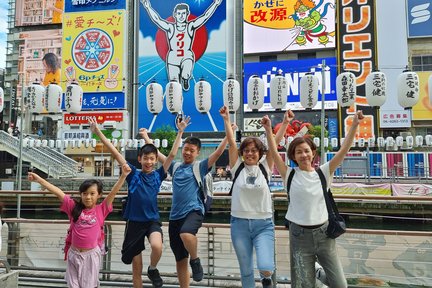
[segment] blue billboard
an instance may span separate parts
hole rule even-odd
[[[282,73],[287,78],[288,92],[288,101],[285,109],[298,110],[304,110],[300,103],[300,78],[309,72],[314,72],[318,77],[321,83],[321,69],[323,60],[325,60],[325,67],[324,71],[325,77],[325,109],[337,109],[336,82],[337,73],[336,58],[315,58],[317,59],[295,60],[267,62],[244,63],[244,87],[247,87],[247,82],[252,75],[257,75],[262,78],[265,84],[264,105],[260,111],[274,111],[270,104],[270,82],[278,73]],[[245,111],[251,111],[247,105],[247,92],[245,88],[244,97]],[[321,105],[321,93],[319,93],[318,103],[315,109],[320,109]],[[321,92],[321,84],[319,86]]]
[[[407,16],[408,36],[409,38],[422,37],[432,37],[432,20],[431,16],[432,12],[432,0],[407,0]]]
[[[105,0],[77,1],[68,0],[65,1],[64,12],[72,12],[95,11],[108,10],[119,9],[126,9],[126,0]]]
[[[218,112],[223,103],[222,89],[226,76],[226,9],[224,0],[204,1],[187,0],[183,1],[173,0],[142,0],[140,7],[140,17],[139,21],[140,33],[139,37],[138,88],[138,128],[144,127],[153,131],[157,128],[166,125],[174,126],[176,115],[169,113],[164,99],[164,106],[161,113],[154,115],[148,111],[146,101],[146,86],[153,81],[162,85],[164,91],[168,81],[176,79],[182,86],[183,98],[182,113],[191,117],[192,125],[188,127],[187,131],[218,131],[223,130],[223,121]],[[212,98],[210,111],[203,115],[195,108],[194,86],[201,78],[211,84]]]

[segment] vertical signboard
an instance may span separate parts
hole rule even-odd
[[[165,104],[162,111],[157,115],[151,115],[146,106],[146,86],[154,81],[165,87],[170,80],[178,81],[182,87],[183,102],[182,113],[191,116],[193,124],[189,127],[187,131],[217,131],[223,129],[223,122],[218,112],[219,108],[223,105],[222,89],[226,76],[226,5],[224,0],[206,1],[188,1],[168,0],[163,1],[149,0],[142,0],[140,7],[140,23],[138,75],[139,75],[138,120],[138,127],[146,127],[153,130],[164,125],[174,126],[175,115],[169,113]],[[212,92],[212,103],[210,112],[203,114],[196,110],[194,98],[194,86],[201,78],[210,83]]]
[[[335,47],[335,0],[317,0],[299,1],[295,0],[275,1],[265,1],[245,0],[243,3],[244,20],[243,29],[243,45],[245,54],[292,51],[305,50],[316,50]]]
[[[429,95],[428,88],[429,90],[428,84],[428,80],[432,72],[417,72],[419,77],[420,87],[419,96],[419,100],[417,104],[412,108],[412,120],[428,120],[432,119],[432,95]]]
[[[376,56],[376,48],[375,44],[376,40],[375,27],[375,8],[373,0],[355,1],[348,1],[338,1],[338,30],[340,37],[338,37],[338,59],[340,72],[343,72],[342,67],[356,75],[357,93],[355,104],[347,110],[341,110],[341,135],[346,135],[352,122],[353,116],[356,110],[362,110],[366,118],[360,123],[356,137],[368,138],[376,136],[378,131],[377,122],[377,112],[366,103],[365,86],[366,78],[377,65]]]
[[[124,95],[125,77],[126,49],[125,45],[127,37],[124,29],[127,16],[124,1],[111,1],[107,3],[103,1],[68,1],[65,7],[65,11],[63,27],[63,56],[62,60],[63,88],[65,90],[66,85],[74,81],[78,81],[84,92],[82,109],[124,109],[126,104]]]

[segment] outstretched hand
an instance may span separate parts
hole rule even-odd
[[[269,115],[265,115],[261,120],[261,125],[265,128],[266,132],[269,128],[271,131],[272,126],[271,128],[271,121],[269,117],[267,116]]]
[[[353,121],[353,125],[357,125],[359,124],[359,120],[365,119],[364,118],[364,114],[363,116],[362,110],[358,110],[354,116]]]
[[[37,174],[32,172],[28,172],[28,180],[34,182],[39,182],[39,180],[43,179],[38,175]]]
[[[283,123],[287,124],[291,122],[294,118],[295,116],[294,112],[289,109],[289,110],[286,111],[284,115],[283,122]]]
[[[184,132],[184,131],[187,127],[188,126],[191,124],[190,120],[191,120],[190,116],[185,116],[187,117],[183,117],[180,121],[180,118],[177,118],[177,127],[179,131]]]
[[[129,175],[132,170],[131,169],[129,165],[130,164],[125,163],[121,166],[122,170],[122,175],[126,175],[125,176]]]
[[[96,134],[96,133],[99,129],[98,124],[95,117],[89,117],[88,122],[89,123],[91,132]]]
[[[232,123],[231,126],[232,131],[235,132],[238,128],[239,127],[235,124],[237,123]]]
[[[224,120],[228,120],[229,118],[229,110],[227,106],[224,106],[220,108],[219,112],[221,116]]]

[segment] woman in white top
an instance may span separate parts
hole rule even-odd
[[[289,193],[290,200],[286,218],[290,223],[289,230],[291,274],[291,284],[293,288],[306,288],[315,287],[315,262],[317,258],[324,269],[330,288],[346,288],[347,284],[340,261],[337,254],[335,239],[328,238],[325,232],[328,225],[328,216],[320,178],[313,165],[313,161],[317,153],[317,148],[310,137],[298,137],[291,142],[288,148],[288,158],[296,163],[299,167],[293,168],[287,167],[277,152],[276,144],[271,134],[271,122],[268,116],[264,116],[261,122],[266,130],[269,148],[269,152],[273,157],[277,168],[286,184],[291,169],[295,169]],[[354,139],[359,122],[363,117],[362,111],[358,111],[353,117],[353,122],[345,139],[339,150],[331,160],[320,166],[329,187],[334,172],[341,163],[349,150]],[[295,115],[289,109],[286,113],[291,120]],[[286,126],[280,128],[285,130]]]
[[[229,145],[229,163],[232,175],[235,175],[238,169],[241,169],[236,180],[234,181],[232,189],[231,212],[231,235],[232,241],[238,260],[240,268],[242,288],[255,288],[255,283],[253,261],[253,250],[255,249],[258,269],[263,287],[272,287],[271,277],[275,268],[274,253],[274,243],[275,239],[274,224],[272,219],[273,213],[273,205],[268,182],[273,164],[273,159],[271,156],[263,157],[265,150],[265,146],[259,138],[255,137],[249,137],[243,140],[238,150],[236,144],[229,117],[228,109],[225,106],[220,109],[220,115],[223,117]],[[267,176],[267,180],[261,169],[265,169]]]

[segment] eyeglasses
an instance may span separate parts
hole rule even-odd
[[[249,154],[250,153],[255,154],[259,152],[260,151],[256,149],[253,149],[249,150],[243,150],[244,155],[245,154]]]

